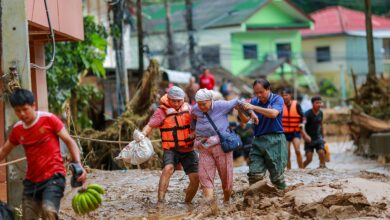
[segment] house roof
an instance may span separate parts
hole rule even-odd
[[[214,1],[206,0],[197,0],[193,2],[193,20],[195,29],[204,29],[240,25],[244,22],[261,8],[272,1],[265,0],[212,0]],[[148,33],[165,32],[165,9],[163,4],[158,4],[145,7],[143,8],[144,18],[144,28]],[[185,13],[186,15],[185,2],[181,1],[182,2],[171,3],[171,7],[172,27],[174,31],[186,30]],[[293,8],[297,15],[305,19],[312,20],[289,1],[284,1],[291,7],[287,10],[291,12],[291,8]]]
[[[358,31],[365,31],[365,16],[364,12],[358,11],[353,10],[339,6],[332,6],[317,11],[309,15],[315,20],[315,22],[313,30],[307,29],[301,31],[303,37],[330,35],[345,34]],[[372,15],[372,24],[374,31],[386,30],[390,30],[390,19],[388,18]]]

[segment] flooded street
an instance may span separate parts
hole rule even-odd
[[[330,143],[331,157],[331,162],[327,164],[328,169],[317,169],[319,162],[316,154],[308,169],[302,170],[296,168],[295,155],[292,151],[293,169],[285,172],[286,180],[289,187],[283,195],[268,192],[263,195],[261,189],[259,194],[252,197],[244,197],[244,193],[249,186],[246,176],[247,166],[236,167],[234,178],[234,192],[230,206],[223,205],[220,181],[216,181],[217,195],[220,211],[218,216],[209,216],[213,219],[250,219],[257,216],[253,219],[289,219],[318,218],[343,219],[347,216],[351,217],[390,218],[390,173],[389,168],[379,164],[376,161],[354,155],[352,142],[345,141],[336,143]],[[71,208],[71,200],[76,191],[67,187],[60,214],[62,219],[181,219],[187,217],[191,212],[199,214],[207,208],[202,203],[201,190],[197,194],[191,207],[184,204],[185,189],[188,183],[188,177],[181,171],[175,172],[171,179],[167,195],[167,204],[161,209],[157,209],[157,190],[160,172],[155,170],[102,171],[94,170],[89,175],[89,182],[98,183],[106,188],[107,193],[104,197],[104,201],[101,207],[85,217],[77,216]]]

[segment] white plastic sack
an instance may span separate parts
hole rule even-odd
[[[134,165],[138,165],[143,163],[150,159],[154,154],[154,151],[153,146],[149,138],[145,137],[143,133],[138,130],[135,130],[133,134],[133,138],[134,140],[129,143],[119,154],[115,159],[122,159],[124,162],[133,164]]]

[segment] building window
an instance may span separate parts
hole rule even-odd
[[[257,45],[253,44],[245,44],[247,45],[243,45],[243,51],[244,59],[257,59],[258,55],[257,49]]]
[[[202,46],[201,49],[202,58],[205,64],[210,65],[220,65],[220,54],[219,45],[215,45],[217,46]]]
[[[289,43],[277,43],[276,46],[277,51],[277,55],[278,59],[282,59],[282,58],[286,59],[287,62],[290,62],[291,60],[291,44]]]
[[[316,60],[318,63],[323,62],[327,62],[331,61],[330,48],[331,47],[328,46],[324,47],[317,47],[316,50]]]

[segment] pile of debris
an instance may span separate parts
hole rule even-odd
[[[358,146],[357,153],[363,155],[369,155],[369,148],[370,136],[374,133],[390,131],[390,85],[389,80],[382,78],[378,79],[377,77],[368,77],[366,82],[365,82],[358,91],[355,85],[355,90],[354,107],[351,112],[351,119],[349,125],[352,137],[356,145]]]
[[[380,182],[359,178],[351,178],[337,181],[333,183],[315,183],[304,185],[303,183],[292,186],[284,192],[280,192],[265,180],[252,185],[244,194],[244,201],[225,211],[217,217],[228,217],[250,219],[254,217],[261,219],[299,219],[304,218],[339,219],[368,217],[381,218],[385,219],[390,217],[390,211],[389,207],[390,203],[390,185],[384,182]]]
[[[142,129],[146,124],[152,112],[152,106],[156,101],[157,98],[158,84],[160,78],[159,63],[155,60],[151,60],[150,64],[146,71],[143,73],[143,77],[139,87],[132,100],[126,105],[126,110],[113,124],[103,131],[97,131],[92,129],[86,130],[83,132],[82,136],[93,139],[129,142],[132,140],[132,136],[135,129]],[[128,165],[114,159],[125,146],[126,144],[111,143],[82,140],[81,142],[85,157],[86,164],[93,168],[110,170],[123,168]],[[148,162],[141,165],[144,168],[156,168],[160,167],[160,162],[157,160],[149,160]],[[154,149],[158,156],[162,156],[162,152],[158,142],[154,142]],[[151,135],[150,139],[159,139],[160,137],[157,131]]]

